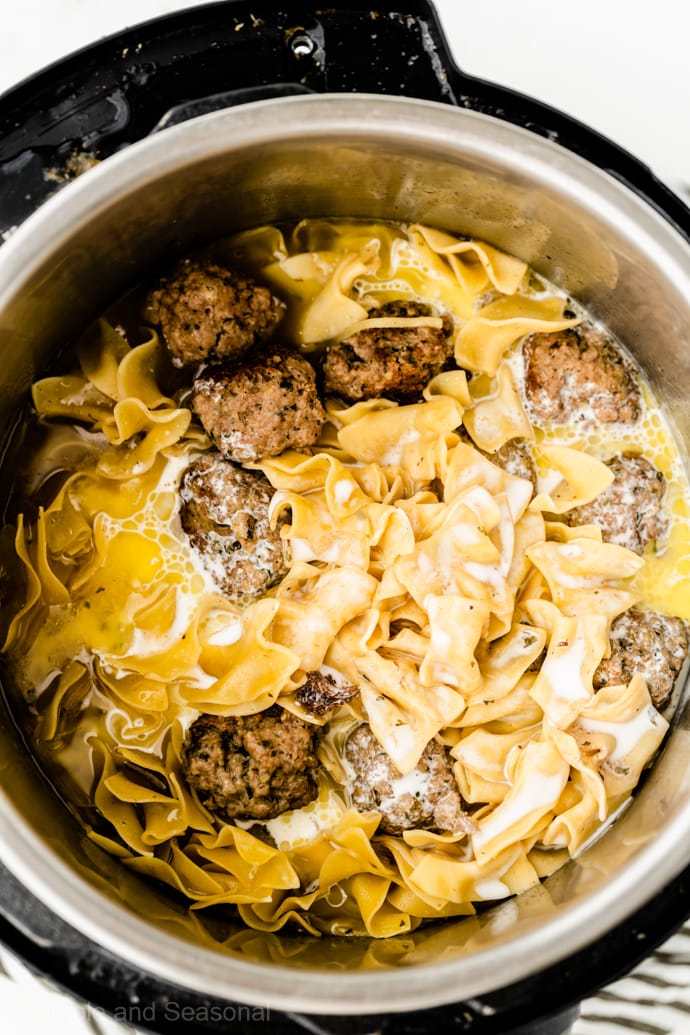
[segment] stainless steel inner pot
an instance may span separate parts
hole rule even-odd
[[[494,118],[439,104],[392,97],[338,94],[264,101],[195,119],[133,145],[62,190],[26,222],[0,250],[0,420],[10,426],[32,382],[62,345],[159,260],[226,233],[263,223],[329,215],[418,221],[478,237],[520,257],[583,302],[619,336],[643,364],[686,450],[690,437],[690,246],[673,226],[619,181],[548,140]],[[0,714],[0,860],[55,913],[133,966],[200,993],[281,1009],[345,1014],[404,1011],[458,1001],[516,982],[594,941],[657,893],[690,862],[690,714],[682,702],[661,756],[628,809],[599,840],[538,888],[472,918],[432,926],[389,945],[311,942],[304,936],[261,937],[221,952],[196,943],[175,924],[181,909],[93,846],[38,772],[6,711]],[[274,946],[290,939],[290,950],[281,955]],[[141,902],[157,919],[141,916]]]

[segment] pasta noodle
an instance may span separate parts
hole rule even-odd
[[[532,332],[557,332],[579,324],[570,301],[532,281],[526,264],[482,242],[461,240],[431,228],[314,220],[287,231],[272,226],[249,231],[218,247],[287,297],[284,333],[307,352],[366,330],[442,325],[441,317],[369,317],[370,308],[396,298],[422,299],[453,315],[455,368],[434,375],[418,401],[328,399],[322,436],[311,450],[290,450],[246,466],[263,472],[274,490],[269,517],[285,545],[288,573],[262,597],[242,606],[226,598],[200,564],[179,524],[179,484],[183,471],[212,446],[193,418],[185,393],[165,385],[166,353],[154,330],[135,344],[104,318],[77,345],[78,366],[33,385],[33,406],[41,427],[68,426],[71,443],[85,443],[79,462],[61,474],[59,490],[15,519],[14,563],[23,578],[3,648],[17,689],[32,705],[36,750],[99,813],[90,838],[136,873],[162,882],[184,897],[197,918],[229,905],[249,928],[271,933],[297,926],[312,934],[401,935],[430,920],[460,915],[533,886],[580,848],[634,788],[662,742],[668,721],[654,708],[644,677],[594,690],[595,672],[610,650],[611,622],[634,604],[655,605],[660,581],[690,556],[690,497],[671,437],[650,400],[643,420],[656,428],[652,457],[664,452],[675,512],[664,556],[641,556],[603,539],[597,525],[567,526],[567,513],[596,499],[613,481],[603,444],[580,429],[536,427],[527,415],[516,371],[516,343]],[[248,717],[276,703],[322,728],[318,797],[310,804],[260,825],[219,821],[188,786],[182,764],[184,732],[199,713]],[[470,821],[465,829],[385,831],[376,812],[355,809],[342,744],[364,719],[404,780],[411,780],[430,741],[444,746]],[[335,672],[360,691],[330,719],[305,712],[298,694],[308,672]],[[496,451],[518,438],[528,443],[539,485],[499,464]],[[690,619],[690,603],[675,584],[675,613]]]

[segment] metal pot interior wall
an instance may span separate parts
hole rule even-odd
[[[522,258],[584,303],[623,340],[644,366],[684,445],[690,438],[690,250],[680,235],[654,210],[611,178],[546,140],[483,116],[422,102],[359,95],[347,98],[301,97],[264,102],[194,120],[131,147],[69,186],[32,216],[0,252],[0,339],[3,357],[0,417],[10,427],[32,381],[87,322],[164,258],[233,231],[267,222],[293,222],[305,216],[353,216],[422,222],[480,238]],[[341,1013],[419,1008],[471,996],[521,978],[581,947],[623,918],[673,877],[690,859],[690,758],[687,708],[681,706],[663,754],[629,809],[602,838],[537,889],[474,917],[435,925],[390,941],[314,940],[307,936],[259,934],[222,922],[215,933],[226,942],[222,951],[190,919],[182,903],[141,881],[91,843],[42,779],[6,709],[0,717],[0,858],[59,915],[127,960],[195,990],[274,1006]],[[303,971],[296,990],[294,969]]]

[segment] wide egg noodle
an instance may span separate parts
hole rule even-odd
[[[212,661],[218,654],[222,670],[210,685],[189,686],[184,694],[186,702],[201,711],[225,715],[252,714],[264,710],[271,705],[289,684],[290,679],[300,666],[300,656],[288,646],[284,646],[272,639],[271,626],[280,608],[280,602],[274,598],[263,598],[250,605],[242,615],[242,633],[235,642],[225,645],[220,652],[210,644],[202,645],[201,661],[204,668],[213,669],[207,660],[210,652]]]
[[[334,340],[339,341],[364,331],[383,329],[411,329],[419,327],[441,330],[443,323],[442,318],[425,316],[409,317],[378,316],[365,318],[347,328],[339,334],[334,336]]]
[[[525,606],[536,623],[543,622],[549,637],[547,653],[531,691],[532,696],[540,706],[551,724],[566,730],[594,696],[593,677],[604,656],[609,653],[609,621],[604,614],[581,613],[576,617],[566,617],[549,601],[533,601]]]
[[[122,398],[118,388],[118,367],[131,350],[126,338],[121,334],[104,319],[99,319],[86,330],[77,344],[77,353],[84,378],[104,395],[116,402]]]
[[[114,413],[114,427],[103,429],[113,446],[119,446],[126,442],[136,444],[124,454],[118,450],[106,450],[99,460],[99,467],[108,477],[126,479],[142,474],[151,468],[160,452],[180,440],[190,426],[191,414],[187,409],[171,410],[161,413],[153,412],[136,400],[129,399],[115,405]]]
[[[38,415],[45,418],[58,417],[68,418],[76,422],[84,422],[98,429],[111,419],[113,406],[112,401],[83,376],[66,374],[62,376],[48,377],[34,383],[31,390],[33,405]]]
[[[475,444],[481,449],[488,452],[494,452],[514,438],[531,439],[535,436],[523,406],[509,366],[503,362],[498,369],[493,390],[487,395],[479,395],[473,398],[473,404],[464,415],[464,426]]]
[[[348,255],[341,259],[307,310],[297,332],[298,341],[305,346],[336,338],[354,324],[366,318],[367,309],[349,296],[355,280],[363,274],[374,272],[379,266],[378,241],[374,239],[365,245],[359,252]]]
[[[561,299],[553,298],[541,299],[515,295],[501,297],[485,305],[462,326],[455,339],[455,358],[458,365],[468,370],[495,376],[506,353],[517,340],[532,332],[551,333],[575,326],[580,322],[579,318],[567,318],[563,316],[564,304]]]
[[[78,497],[71,494],[75,483],[69,478],[46,511],[45,530],[45,543],[47,552],[59,566],[65,583],[69,586],[69,568],[76,569],[84,558],[93,550],[93,532],[90,524],[80,507]]]
[[[349,811],[328,833],[328,838],[321,836],[288,854],[261,841],[247,831],[226,824],[214,835],[196,834],[189,846],[190,860],[201,878],[195,882],[202,888],[207,881],[214,880],[207,893],[194,895],[196,910],[222,903],[238,903],[240,914],[247,924],[261,931],[276,931],[295,921],[311,933],[329,932],[333,929],[332,910],[334,905],[339,906],[339,931],[383,937],[409,930],[418,922],[386,901],[396,875],[393,869],[381,861],[371,842],[379,817]],[[157,875],[179,887],[181,883],[179,872],[157,864]],[[229,875],[233,886],[227,887]]]
[[[472,912],[471,903],[503,898],[524,891],[538,883],[539,878],[529,861],[527,851],[520,845],[513,845],[494,857],[488,864],[462,856],[462,852],[453,852],[450,845],[435,853],[387,838],[384,842],[393,855],[410,888],[427,906],[426,917],[461,915],[465,912]]]
[[[554,518],[599,495],[611,481],[610,469],[583,448],[541,441],[533,447],[541,492],[484,456],[516,438],[535,441],[504,355],[523,334],[574,326],[562,299],[531,295],[525,264],[481,243],[457,240],[430,228],[319,220],[302,222],[291,234],[270,226],[238,235],[219,248],[278,289],[289,305],[283,331],[307,348],[372,326],[438,325],[441,317],[371,319],[370,308],[396,298],[419,298],[453,317],[457,368],[436,375],[418,403],[325,401],[328,419],[316,447],[256,463],[275,489],[270,517],[285,543],[288,572],[266,596],[242,608],[223,598],[199,569],[179,526],[178,482],[186,466],[211,447],[186,408],[161,390],[164,355],[155,331],[134,347],[104,320],[92,326],[80,343],[80,371],[36,382],[32,394],[40,420],[70,420],[95,432],[90,454],[32,519],[20,514],[13,542],[24,585],[5,643],[21,686],[33,689],[39,747],[67,769],[101,816],[91,838],[134,871],[162,882],[184,897],[198,917],[228,904],[269,946],[274,933],[295,925],[312,934],[361,934],[383,939],[412,932],[425,920],[473,914],[475,902],[492,902],[532,887],[582,845],[635,785],[666,732],[642,678],[594,692],[592,675],[608,648],[610,621],[639,598],[629,583],[644,562],[625,549],[605,543],[596,527],[571,528]],[[359,696],[324,726],[319,798],[299,812],[309,836],[271,843],[208,812],[184,779],[181,757],[185,728],[199,712],[248,716],[277,703],[309,719],[296,694],[308,672],[324,667],[360,688]],[[348,733],[364,719],[401,773],[412,773],[433,737],[448,749],[459,789],[470,811],[467,834],[411,829],[398,838],[380,832],[378,813],[355,812],[339,783],[347,777],[339,752]]]
[[[589,750],[582,751],[575,737],[571,733],[549,726],[548,733],[562,756],[571,766],[571,775],[558,803],[557,813],[542,837],[543,845],[550,847],[566,846],[570,854],[574,854],[605,819],[614,803],[609,800],[605,783],[600,773],[596,759]]]
[[[528,268],[526,263],[482,242],[471,240],[460,240],[438,230],[413,224],[410,228],[410,235],[419,234],[431,249],[447,259],[457,279],[469,294],[476,295],[491,285],[504,295],[513,295],[518,289],[523,281]]]
[[[85,665],[78,661],[71,661],[61,673],[53,692],[46,691],[47,703],[41,713],[37,729],[37,734],[41,740],[47,742],[64,741],[73,733],[86,696],[90,690],[90,678],[88,670]]]
[[[283,231],[277,227],[268,225],[247,229],[215,243],[213,250],[213,255],[217,262],[227,262],[230,266],[237,265],[258,275],[260,271],[274,263],[286,258],[288,254],[288,248]]]
[[[367,308],[377,303],[369,297],[366,285],[370,278],[385,285],[393,276],[391,262],[394,246],[401,233],[394,228],[366,222],[342,222],[337,225],[327,220],[308,220],[298,224],[286,240],[282,233],[271,226],[243,232],[226,242],[220,250],[221,257],[226,254],[231,266],[237,261],[275,289],[287,303],[287,312],[282,324],[283,334],[310,350],[328,337],[341,335],[360,320],[367,319]],[[396,279],[396,283],[412,296],[415,292],[412,286]]]
[[[450,263],[427,243],[419,228],[410,227],[404,235],[400,234],[393,240],[388,251],[389,261],[382,263],[381,276],[389,278],[388,283],[373,277],[360,277],[356,283],[360,291],[378,305],[401,297],[424,300],[452,314],[456,320],[463,321],[471,317],[473,306],[473,294],[456,275]],[[382,241],[385,250],[385,237]]]
[[[504,733],[497,733],[482,727],[467,730],[452,750],[451,754],[457,761],[453,768],[464,799],[470,804],[499,803],[505,797],[507,789],[506,766],[508,755],[516,745],[524,744],[533,735],[538,735],[539,727],[537,723],[531,730],[522,728]]]
[[[446,507],[438,527],[414,547],[414,552],[399,557],[393,568],[393,574],[422,608],[428,596],[457,595],[485,605],[492,620],[487,634],[492,638],[501,634],[509,628],[514,606],[514,596],[508,584],[506,576],[512,557],[505,556],[502,543],[496,544],[489,535],[500,526],[502,514],[496,499],[480,486],[475,486],[456,498]]]
[[[47,536],[44,531],[40,537],[34,537],[22,513],[18,518],[15,536],[15,547],[17,555],[23,567],[25,577],[24,600],[10,622],[3,647],[3,652],[12,654],[25,655],[21,667],[26,670],[29,679],[32,679],[31,651],[25,642],[32,634],[34,625],[51,604],[51,596],[55,590],[57,580],[50,566],[46,550],[47,546]],[[39,520],[45,529],[45,511],[39,514]],[[64,586],[58,592],[59,598],[64,599]],[[37,681],[42,682],[46,672]],[[32,649],[36,641],[31,638]],[[43,581],[47,577],[47,586]]]
[[[429,381],[423,393],[425,399],[429,400],[437,396],[448,396],[455,399],[464,411],[471,406],[473,401],[469,390],[466,372],[462,370],[446,370],[438,374]]]
[[[99,681],[111,696],[114,702],[118,702],[128,713],[140,713],[150,720],[158,716],[167,718],[166,714],[171,706],[171,690],[175,688],[167,681],[133,672],[123,672],[115,670],[109,665],[96,662],[95,667]],[[142,723],[137,724],[135,719],[133,725],[140,735],[144,728]],[[156,723],[151,727],[157,736],[161,726]]]
[[[442,475],[449,447],[458,441],[454,431],[461,424],[463,410],[457,400],[447,396],[436,396],[425,403],[373,410],[338,430],[338,442],[348,455],[363,463],[374,462],[383,467],[402,467],[416,482],[427,482]]]
[[[47,523],[47,516],[45,510],[41,507],[38,512],[36,523],[36,559],[37,573],[42,586],[42,593],[45,603],[49,605],[63,605],[69,601],[69,594],[65,586],[58,576],[51,563],[52,558],[49,556],[46,527]]]
[[[125,340],[104,325],[99,328],[98,341],[102,347],[91,356],[92,372],[103,388],[117,395],[118,386],[127,385],[159,408],[153,411],[138,398],[118,400],[112,408],[109,428],[115,449],[95,449],[96,463],[69,477],[50,506],[36,517],[32,556],[25,552],[32,588],[25,605],[34,606],[38,583],[43,606],[51,608],[49,621],[42,622],[34,641],[29,671],[39,686],[54,664],[79,654],[84,640],[105,657],[122,657],[129,652],[128,664],[136,667],[137,620],[149,642],[157,608],[163,645],[158,658],[171,646],[168,633],[178,600],[173,600],[190,568],[172,534],[160,539],[160,518],[165,494],[155,492],[167,468],[176,463],[176,454],[163,454],[180,443],[190,422],[189,411],[176,409],[152,384],[152,342],[126,351],[119,343]],[[113,355],[117,355],[124,372],[113,369]],[[157,674],[164,678],[172,673],[163,667]],[[187,650],[183,666],[186,671],[191,661]],[[193,435],[188,450],[197,448]],[[130,449],[132,436],[139,441]],[[168,520],[175,520],[168,507]],[[172,571],[164,562],[172,560]],[[189,456],[183,447],[180,456]]]
[[[600,740],[599,769],[609,797],[625,796],[636,786],[649,757],[656,752],[668,728],[668,722],[653,705],[644,678],[637,673],[626,687],[604,686],[580,713],[575,724],[580,736],[580,743]]]
[[[422,684],[431,686],[438,682],[451,686],[466,695],[471,695],[482,684],[482,675],[475,656],[480,640],[488,625],[489,619],[489,608],[486,602],[479,602],[458,596],[447,596],[430,594],[424,601],[424,606],[429,618],[430,642],[419,668],[419,673]]]
[[[412,771],[417,764],[427,744],[438,731],[451,723],[464,709],[464,699],[459,693],[441,682],[424,687],[414,664],[405,659],[387,659],[375,652],[371,651],[354,662],[359,674],[360,691],[372,731],[403,775]]]
[[[506,495],[510,506],[513,521],[516,525],[525,512],[532,495],[532,485],[528,480],[509,473],[471,446],[460,441],[449,454],[447,468],[444,479],[444,499],[450,501],[476,487],[483,488],[495,497]]]
[[[498,732],[533,726],[543,721],[543,712],[531,696],[530,691],[535,679],[535,674],[527,673],[517,681],[512,690],[495,699],[488,698],[484,699],[477,697],[468,703],[466,709],[453,724],[461,729],[481,727],[491,723],[493,728]]]
[[[277,598],[277,609],[273,621],[272,633],[273,641],[291,651],[300,661],[300,669],[311,672],[322,665],[331,643],[349,623],[367,610],[373,602],[377,582],[372,576],[356,567],[345,566],[341,568],[317,572],[309,587],[299,592],[298,599],[289,599],[290,581],[282,587]]]
[[[531,740],[524,745],[518,745],[512,750],[513,764],[509,787],[503,800],[478,820],[478,831],[471,837],[476,860],[483,862],[490,860],[511,845],[524,840],[530,841],[543,833],[546,819],[550,819],[570,775],[570,767],[553,743],[548,741]]]
[[[569,510],[592,501],[611,485],[614,479],[612,471],[603,462],[579,449],[563,446],[552,446],[542,445],[539,449],[538,462],[540,466],[547,466],[550,477],[557,477],[556,486],[549,491],[540,491],[530,504],[530,508],[558,515],[564,514]]]
[[[273,519],[283,518],[280,535],[290,546],[292,561],[311,562],[315,561],[368,569],[371,547],[371,525],[363,511],[356,511],[350,515],[332,515],[330,501],[324,491],[317,490],[305,495],[284,491],[274,502],[272,513]]]
[[[527,556],[546,579],[553,602],[567,614],[573,616],[593,611],[612,618],[634,605],[638,599],[635,593],[622,586],[622,580],[633,576],[642,566],[642,559],[631,551],[615,544],[599,542],[590,538],[578,537],[566,542],[545,542],[529,547]]]
[[[525,673],[541,655],[546,643],[547,635],[545,631],[534,625],[515,623],[503,637],[477,645],[476,656],[481,677],[474,692],[467,695],[470,702],[479,699],[493,702],[499,700],[514,689]]]

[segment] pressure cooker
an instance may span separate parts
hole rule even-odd
[[[522,259],[582,302],[626,344],[644,367],[682,444],[690,444],[690,211],[646,167],[607,139],[545,104],[466,75],[454,65],[433,7],[424,0],[407,0],[391,10],[353,1],[323,8],[314,2],[229,0],[151,21],[72,55],[0,97],[0,340],[0,419],[7,441],[33,380],[104,307],[156,265],[210,239],[256,225],[324,215],[421,222],[482,239]],[[143,890],[138,878],[94,846],[38,768],[4,699],[0,708],[0,940],[51,982],[121,1019],[155,1033],[268,1030],[295,1032],[447,1031],[555,1035],[566,1031],[581,999],[631,968],[690,915],[690,706],[682,695],[664,749],[627,808],[605,834],[537,888],[483,911],[470,928],[462,918],[423,928],[391,954],[351,940],[288,935],[292,946],[276,960],[260,942],[239,952],[210,950],[178,932],[179,905],[155,885]],[[155,905],[148,920],[132,905],[145,893]]]

